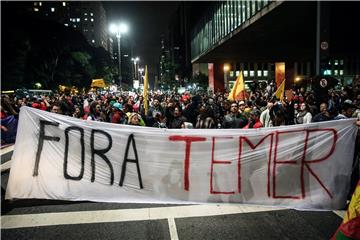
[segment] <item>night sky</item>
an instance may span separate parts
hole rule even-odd
[[[175,1],[171,2],[167,1],[152,2],[134,1],[130,2],[128,1],[108,1],[103,3],[104,9],[105,7],[109,25],[113,22],[126,22],[129,27],[129,31],[127,34],[133,43],[133,50],[134,56],[140,56],[140,66],[148,65],[150,82],[153,82],[156,65],[159,61],[160,50],[160,35],[167,32],[170,20],[177,8],[179,2]]]

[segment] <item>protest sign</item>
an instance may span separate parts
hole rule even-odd
[[[344,207],[349,187],[357,128],[354,119],[260,129],[160,129],[87,121],[22,106],[20,114],[19,125],[6,195],[6,199],[23,198],[57,199],[78,201],[84,200],[111,202],[181,203],[208,202],[247,203],[289,206],[294,208],[337,209]]]

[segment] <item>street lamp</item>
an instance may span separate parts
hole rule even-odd
[[[112,24],[110,27],[110,31],[111,33],[115,33],[117,38],[118,46],[118,63],[119,81],[119,85],[121,89],[122,74],[121,73],[121,51],[120,47],[121,39],[121,33],[125,33],[129,30],[128,29],[127,25],[126,25],[122,23],[122,24],[115,25],[117,24]]]
[[[227,90],[229,89],[229,85],[227,77],[227,73],[230,69],[230,66],[228,64],[224,64],[223,71],[224,69],[224,75],[225,89]]]
[[[140,74],[140,79],[139,79],[141,83],[142,79],[142,75],[143,77],[142,73],[144,72],[144,68],[139,68],[138,70]]]
[[[137,70],[136,63],[141,59],[139,57],[136,57],[131,59],[134,63],[134,78],[135,80],[138,76],[137,75]]]

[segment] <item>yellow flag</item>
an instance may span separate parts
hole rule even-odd
[[[284,97],[285,87],[285,78],[280,85],[275,93],[275,96],[282,101]]]
[[[147,114],[148,110],[148,69],[146,64],[145,68],[144,85],[143,98],[144,96],[144,103],[145,115]]]
[[[230,93],[228,97],[228,100],[232,101],[239,100],[244,100],[245,98],[245,86],[243,76],[243,74],[241,70]]]

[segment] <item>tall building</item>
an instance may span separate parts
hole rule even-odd
[[[87,2],[53,1],[40,1],[38,2],[32,2],[30,7],[27,8],[33,15],[42,18],[55,21],[68,27],[76,29],[82,33],[90,44],[95,47],[102,47],[108,51],[109,51],[108,41],[107,26],[106,13],[101,2]]]
[[[276,65],[284,62],[286,85],[290,86],[296,82],[316,76],[331,76],[336,78],[347,85],[360,70],[360,47],[353,35],[355,22],[358,22],[356,15],[360,5],[358,2],[338,2],[332,1],[326,2],[320,1],[314,2],[272,1],[265,0],[253,1],[239,0],[241,1],[219,1],[207,2],[198,7],[194,5],[201,5],[201,1],[193,5],[191,17],[192,21],[191,38],[191,60],[193,64],[208,64],[209,85],[214,90],[222,90],[229,85],[228,79],[233,82],[241,70],[247,83],[258,80],[271,80],[278,76]]]
[[[180,2],[178,7],[171,20],[166,34],[161,35],[161,54],[159,62],[159,85],[170,85],[183,86],[185,81],[191,77],[191,71],[190,40],[189,4],[185,2]]]

